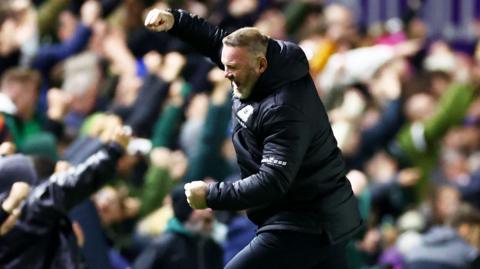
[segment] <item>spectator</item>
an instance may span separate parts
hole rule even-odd
[[[174,189],[171,194],[174,217],[170,219],[167,225],[165,233],[154,241],[138,258],[135,262],[134,268],[138,269],[161,268],[210,268],[214,269],[223,267],[223,255],[221,247],[209,237],[213,227],[213,213],[209,210],[198,210],[192,211],[186,200],[183,188],[181,186]]]
[[[22,214],[12,231],[0,239],[0,264],[5,268],[21,267],[38,268],[43,268],[45,265],[50,268],[80,268],[81,264],[76,245],[74,234],[69,221],[65,214],[72,207],[84,199],[104,181],[112,176],[116,162],[128,142],[128,135],[119,129],[111,138],[111,142],[103,149],[92,156],[83,164],[63,172],[55,173],[46,181],[34,187],[25,204],[21,209]],[[7,177],[2,180],[8,188],[16,176],[22,175],[17,173],[23,171],[15,169],[16,165],[29,162],[24,156],[21,161],[12,157],[4,157],[3,161],[6,165],[13,162],[8,174],[2,173]],[[22,178],[35,185],[33,170],[30,166],[30,176]],[[0,192],[6,191],[3,187]],[[24,170],[28,167],[25,163]],[[77,243],[81,243],[81,237]]]
[[[471,245],[473,239],[478,244],[478,234],[473,231],[477,231],[480,224],[480,212],[467,205],[462,205],[452,218],[449,226],[438,226],[431,229],[422,237],[420,246],[411,249],[406,255],[406,260],[407,268],[417,269],[418,268],[426,269],[433,268],[478,268],[480,260],[478,250]]]

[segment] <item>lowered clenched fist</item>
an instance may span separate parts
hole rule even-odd
[[[173,14],[167,11],[159,9],[154,9],[150,11],[149,12],[145,20],[145,26],[149,29],[155,31],[166,31],[170,30],[173,26],[174,22],[174,19]]]
[[[195,209],[204,209],[208,207],[206,201],[206,199],[208,184],[202,181],[193,181],[193,182],[185,184],[184,188],[187,199],[187,201],[192,208]]]

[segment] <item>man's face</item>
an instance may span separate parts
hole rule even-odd
[[[35,111],[35,105],[37,101],[38,96],[37,89],[35,83],[27,81],[23,82],[15,81],[2,82],[2,92],[6,94],[13,102],[16,106],[17,110],[17,115],[21,118],[26,120],[30,119],[33,115]]]
[[[246,47],[234,47],[225,45],[222,51],[221,60],[224,66],[225,77],[229,79],[232,83],[232,87],[234,92],[234,95],[241,99],[245,99],[250,96],[253,88],[261,73],[258,59],[251,54]]]
[[[75,17],[71,12],[65,11],[60,14],[58,22],[59,26],[58,27],[57,33],[58,37],[61,41],[65,41],[69,39],[74,35],[77,24],[77,21]]]
[[[97,192],[93,197],[94,203],[97,209],[97,211],[104,226],[108,226],[114,223],[117,223],[123,220],[124,217],[120,198],[118,192],[113,188],[109,187],[105,187]]]
[[[326,9],[325,14],[325,22],[327,26],[327,36],[335,41],[340,41],[348,38],[353,35],[353,20],[352,15],[350,10],[345,7],[338,5],[331,5]]]
[[[214,220],[214,216],[212,210],[208,209],[203,209],[205,210],[194,210],[185,224],[185,227],[191,232],[195,234],[200,235],[209,236],[211,233],[213,229]]]

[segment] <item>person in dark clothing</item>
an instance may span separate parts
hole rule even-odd
[[[230,34],[198,17],[181,10],[164,10],[154,9],[146,16],[145,25],[154,31],[166,31],[191,45],[222,68],[232,84],[234,93],[233,108],[233,140],[241,173],[242,179],[231,183],[220,182],[208,184],[202,181],[194,181],[185,185],[185,191],[190,205],[196,209],[209,208],[221,210],[247,210],[247,216],[259,227],[256,238],[228,264],[225,268],[345,268],[345,242],[362,227],[362,222],[350,184],[346,177],[345,164],[332,131],[327,115],[310,76],[306,56],[298,46],[289,42],[270,39],[254,28],[242,28]]]
[[[71,221],[77,223],[83,231],[84,243],[81,249],[81,253],[88,268],[110,268],[109,259],[109,245],[104,231],[101,226],[101,221],[94,204],[90,199],[87,199],[77,205],[69,211],[68,215]],[[77,165],[82,163],[92,155],[103,147],[101,140],[96,137],[85,136],[81,136],[71,143],[69,147],[65,149],[62,159],[67,161],[70,165]]]
[[[149,137],[151,134],[153,126],[151,123],[157,118],[165,100],[166,100],[169,91],[170,83],[153,74],[149,74],[145,79],[142,86],[140,87],[138,95],[133,104],[127,107],[116,107],[112,108],[112,112],[124,119],[126,125],[130,126],[134,132],[135,135],[141,137]]]
[[[228,222],[228,230],[225,241],[223,245],[224,255],[224,263],[225,265],[251,241],[255,235],[256,227],[243,213],[236,214],[232,213],[235,214],[229,218],[231,219]]]
[[[115,170],[117,160],[119,159],[128,143],[129,137],[126,131],[118,130],[111,137],[108,144],[81,164],[62,172],[55,173],[47,180],[35,186],[30,193],[21,209],[21,215],[12,230],[0,239],[0,268],[81,268],[82,265],[76,240],[72,229],[72,225],[67,215],[68,210],[88,197],[99,187],[112,177]],[[3,171],[1,180],[7,189],[0,189],[0,193],[6,191],[17,178],[12,176],[4,177],[4,175],[15,175],[20,172],[18,170]],[[23,157],[22,161],[11,156],[2,158],[1,162],[8,168],[14,169],[21,162],[29,162],[28,158]],[[31,172],[25,171],[20,175],[31,175],[27,178],[22,178],[33,184],[36,179],[33,170],[33,166],[25,164],[23,168]],[[12,162],[16,165],[6,165]]]
[[[193,211],[188,204],[182,187],[181,186],[174,189],[171,194],[174,217],[169,220],[165,233],[155,240],[137,259],[134,265],[134,269],[150,269],[157,268],[174,269],[178,268],[187,269],[194,269],[198,268],[209,269],[223,268],[223,252],[220,246],[208,236],[212,229],[213,215],[211,211],[207,210],[201,210]]]
[[[421,238],[420,244],[408,250],[405,254],[405,268],[412,269],[449,269],[472,268],[480,268],[480,258],[478,250],[478,238],[477,233],[480,223],[480,211],[467,204],[461,204],[449,220],[449,225],[439,226],[434,226],[426,233]]]

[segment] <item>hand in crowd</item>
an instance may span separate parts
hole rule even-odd
[[[118,116],[114,115],[99,114],[96,118],[95,118],[91,129],[89,134],[94,137],[98,137],[101,141],[106,142],[112,137],[112,135],[116,130],[122,126],[122,121]]]
[[[118,116],[112,115],[106,115],[102,114],[97,116],[94,120],[92,127],[89,134],[94,137],[98,137],[102,142],[107,143],[112,142],[116,142],[126,149],[132,134],[132,131],[130,127],[122,125],[122,120]]]
[[[124,33],[116,29],[112,29],[109,34],[105,37],[102,50],[110,63],[110,67],[111,71],[115,74],[121,75],[121,80],[118,84],[122,83],[122,80],[126,75],[128,80],[138,79],[135,75],[136,67],[135,58],[132,54],[128,47],[126,42]]]
[[[56,88],[52,88],[47,92],[48,109],[47,114],[50,119],[57,121],[62,121],[68,112],[68,109],[72,99],[70,95],[64,91],[60,89]]]
[[[235,1],[230,1],[228,8],[229,13],[234,17],[241,17],[251,13],[255,12],[258,6],[258,1],[252,0],[233,0]]]
[[[168,82],[170,82],[177,78],[180,74],[181,70],[182,70],[186,63],[186,57],[181,54],[177,52],[171,52],[167,54],[166,54],[164,58],[164,62],[163,66],[164,67],[159,70],[159,74],[161,78]]]
[[[152,150],[150,154],[150,160],[153,165],[159,168],[167,168],[169,164],[170,157],[171,151],[167,148],[161,147],[157,147]]]
[[[7,156],[15,154],[16,150],[16,147],[14,143],[10,142],[2,142],[4,143],[0,144],[0,156]]]
[[[59,161],[56,163],[54,171],[57,172],[63,172],[68,170],[71,166],[69,162],[65,161],[61,160],[63,161]]]
[[[161,54],[156,51],[150,51],[143,57],[143,61],[146,67],[146,68],[150,74],[154,74],[158,72],[160,69],[162,65],[163,58]]]
[[[183,106],[187,97],[188,97],[188,93],[184,92],[183,89],[183,81],[182,81],[178,79],[171,83],[168,94],[168,101],[167,99],[168,104],[171,104],[176,106],[179,107]]]
[[[16,41],[15,35],[16,33],[16,27],[15,23],[12,19],[8,19],[0,26],[2,27],[0,33],[0,54],[1,56],[10,54],[13,51],[17,49],[19,45]]]
[[[81,17],[82,23],[89,27],[92,27],[95,22],[100,18],[102,11],[101,6],[99,2],[94,0],[88,0],[82,5],[81,10]]]
[[[200,94],[196,94],[191,100],[190,104],[187,109],[186,114],[187,119],[190,120],[190,119],[195,120],[204,120],[207,114],[208,110],[208,106],[209,98],[207,94],[202,93]]]
[[[421,176],[421,172],[419,168],[408,168],[401,170],[398,175],[398,183],[403,187],[408,187],[415,186],[416,183],[420,180]]]
[[[131,128],[127,126],[123,126],[121,127],[117,126],[114,130],[111,136],[107,141],[110,142],[114,142],[120,145],[125,149],[126,149],[130,140],[132,133]]]
[[[184,153],[180,150],[170,151],[169,149],[162,147],[154,148],[150,154],[150,160],[153,165],[159,168],[168,169],[170,175],[172,179],[176,181],[180,181],[185,174],[187,170],[188,166],[188,160]]]
[[[414,40],[409,40],[398,44],[394,47],[395,49],[395,55],[398,57],[408,57],[414,55],[422,48],[423,44],[423,40],[417,39],[412,39]]]
[[[170,157],[170,161],[168,165],[171,178],[176,181],[179,182],[183,177],[186,173],[188,166],[188,160],[185,154],[180,150],[176,150],[171,152]]]
[[[374,96],[381,100],[393,100],[397,99],[401,96],[402,90],[401,79],[405,77],[408,69],[408,66],[405,59],[395,59],[382,68],[378,73],[378,75],[372,80],[371,85],[371,91]]]
[[[30,190],[29,184],[22,182],[17,182],[13,184],[13,185],[7,198],[3,202],[1,206],[4,211],[10,214],[6,221],[0,227],[0,235],[4,235],[13,228],[14,225],[20,214],[20,210],[21,202],[26,199]]]

